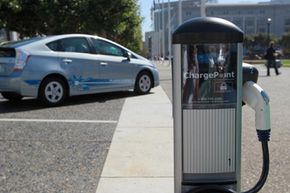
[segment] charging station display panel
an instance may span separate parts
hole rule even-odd
[[[186,44],[182,46],[182,105],[183,109],[213,108],[231,108],[236,106],[237,98],[236,84],[237,82],[237,44]]]

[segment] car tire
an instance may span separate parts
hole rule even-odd
[[[42,82],[39,93],[39,98],[45,105],[50,106],[57,106],[63,103],[67,96],[67,89],[63,80],[59,78],[55,77],[51,77],[47,78]]]
[[[143,71],[139,73],[136,79],[134,92],[137,94],[141,95],[149,93],[151,89],[153,84],[153,80],[152,76],[149,72],[145,71]]]
[[[12,92],[2,92],[1,95],[2,93],[3,98],[7,99],[7,100],[15,102],[19,101],[24,97],[20,95],[20,94]]]

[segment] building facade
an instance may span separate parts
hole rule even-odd
[[[223,18],[232,22],[241,28],[245,33],[245,35],[250,35],[260,33],[268,33],[279,38],[285,33],[290,32],[290,0],[271,0],[270,2],[231,4],[218,4],[217,1],[211,0],[213,1],[208,0],[205,8],[206,16]],[[145,33],[145,45],[149,53],[148,57],[163,56],[168,56],[170,51],[169,45],[171,33],[178,27],[178,1],[174,1],[169,3],[159,3],[154,5],[152,10],[153,31]],[[182,22],[195,17],[200,17],[201,13],[200,0],[183,0],[181,4]],[[149,40],[151,37],[151,43],[149,46]]]

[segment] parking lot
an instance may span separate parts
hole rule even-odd
[[[0,192],[14,193],[49,192],[80,192],[91,193],[95,192],[112,137],[117,124],[118,120],[125,98],[134,95],[130,92],[119,92],[113,93],[83,96],[70,98],[64,106],[52,108],[45,108],[35,99],[27,98],[18,103],[9,103],[0,96],[0,186]]]
[[[126,98],[134,95],[130,92],[117,92],[119,93],[101,94],[70,98],[64,106],[53,108],[45,108],[34,99],[28,98],[17,104],[9,103],[0,97],[0,192],[25,192],[62,192],[66,193],[75,192],[95,193],[104,162],[114,133],[123,104]],[[275,192],[288,193],[290,188],[290,156],[289,151],[290,143],[290,121],[289,117],[290,91],[287,84],[290,80],[290,68],[281,68],[282,75],[276,76],[273,71],[271,77],[266,77],[266,67],[257,65],[260,74],[258,82],[267,92],[270,97],[272,120],[272,133],[269,145],[271,162],[269,176],[266,184],[260,193],[271,193]],[[253,110],[244,105],[243,110],[242,167],[242,190],[244,191],[252,187],[258,179],[261,171],[261,148],[256,136]],[[161,85],[169,97],[171,96],[171,87],[170,66],[163,64],[159,64]]]

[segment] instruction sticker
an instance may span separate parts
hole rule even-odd
[[[183,78],[182,87],[182,102],[183,108],[189,109],[194,108],[211,108],[215,106],[221,107],[235,104],[237,99],[236,87],[237,75],[237,46],[234,44],[190,44],[182,46],[182,73]]]

